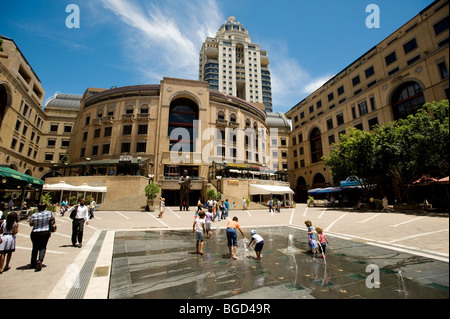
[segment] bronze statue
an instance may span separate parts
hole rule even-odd
[[[187,177],[188,171],[184,169],[183,173],[178,182],[180,185],[180,211],[184,209],[183,208],[187,211],[189,210],[189,197],[191,189],[192,184],[192,180],[188,175]]]

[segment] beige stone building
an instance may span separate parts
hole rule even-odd
[[[382,125],[390,121],[405,117],[415,112],[426,102],[437,101],[449,98],[449,84],[448,79],[449,57],[448,43],[449,39],[448,22],[449,9],[448,0],[434,2],[401,27],[342,70],[322,86],[288,111],[286,115],[292,122],[293,129],[290,138],[289,171],[291,186],[297,192],[296,201],[305,201],[307,189],[329,186],[339,181],[333,181],[330,172],[321,159],[322,156],[327,156],[335,143],[339,143],[339,134],[345,134],[347,128],[352,127],[368,131],[376,124]]]
[[[103,186],[106,175],[112,180],[134,175],[138,181],[142,176],[154,180],[161,186],[161,193],[166,199],[168,205],[179,205],[179,178],[186,169],[193,180],[191,191],[191,206],[200,198],[205,199],[207,189],[211,188],[223,192],[225,197],[240,198],[251,195],[248,179],[254,183],[287,186],[286,175],[280,168],[278,162],[287,163],[286,157],[279,159],[278,152],[274,153],[273,147],[284,144],[286,152],[289,124],[282,114],[268,120],[263,104],[249,103],[239,98],[211,90],[206,82],[171,78],[165,78],[157,85],[141,85],[109,89],[87,89],[81,101],[81,107],[73,127],[69,150],[69,164],[57,170],[65,169],[65,174],[77,177],[65,177],[66,181],[80,179],[80,176],[89,176],[92,186]],[[138,193],[123,186],[114,196],[108,191],[107,198],[133,198],[142,206],[143,193]],[[242,187],[225,187],[232,178],[230,185]]]
[[[57,101],[51,101],[44,110],[44,97],[45,93],[40,80],[13,39],[0,35],[0,164],[41,179],[57,173],[51,167],[57,165],[61,157],[65,154],[70,138],[70,131],[79,109],[79,100],[77,108],[76,101],[71,107],[61,106],[61,95]]]

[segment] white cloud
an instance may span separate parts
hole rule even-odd
[[[140,70],[145,77],[149,76],[148,81],[159,81],[163,77],[153,78],[157,76],[174,76],[193,79],[198,79],[198,72],[199,54],[202,42],[209,36],[214,36],[223,19],[219,15],[219,10],[214,0],[175,1],[171,0],[147,2],[143,4],[141,2],[120,0],[101,0],[104,7],[119,17],[128,27],[124,29],[125,53],[130,64]]]

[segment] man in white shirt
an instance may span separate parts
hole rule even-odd
[[[78,247],[81,248],[82,244],[84,224],[85,220],[87,225],[89,224],[89,212],[88,208],[85,204],[85,199],[81,198],[78,204],[74,206],[68,210],[69,216],[71,212],[75,209],[77,209],[76,214],[73,220],[72,225],[72,236],[71,238],[73,247],[77,246],[77,238],[78,240]]]

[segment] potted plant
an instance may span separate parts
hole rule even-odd
[[[314,199],[312,196],[308,196],[307,205],[309,207],[313,207],[314,205],[315,200]]]
[[[154,211],[154,200],[157,196],[157,195],[160,191],[160,186],[152,181],[152,182],[147,185],[146,186],[144,190],[145,194],[147,197],[147,205],[146,210],[149,211]]]

